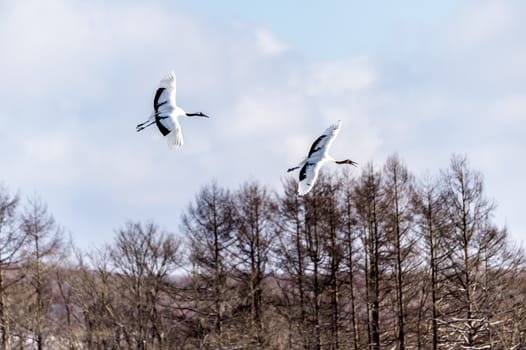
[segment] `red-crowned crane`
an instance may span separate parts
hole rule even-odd
[[[349,159],[337,161],[328,154],[329,148],[339,132],[341,125],[341,121],[338,121],[338,123],[333,125],[326,129],[324,133],[315,140],[310,149],[306,159],[300,162],[298,166],[287,169],[288,172],[301,168],[299,173],[298,194],[300,195],[304,195],[310,191],[315,183],[322,165],[326,162],[333,162],[337,164],[350,164],[356,167],[357,163]]]
[[[161,80],[158,88],[155,94],[154,101],[154,111],[150,116],[148,120],[137,125],[136,130],[138,132],[151,125],[156,124],[161,134],[167,138],[169,146],[176,148],[183,146],[183,139],[180,125],[178,119],[180,117],[210,117],[201,112],[191,113],[186,113],[183,109],[176,105],[176,76],[173,70],[168,75]]]

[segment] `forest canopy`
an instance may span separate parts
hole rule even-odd
[[[297,196],[297,181],[291,177],[284,179],[281,190],[271,189],[251,180],[232,190],[212,181],[198,192],[181,215],[180,226],[164,230],[154,222],[128,221],[115,230],[111,244],[84,251],[67,241],[63,230],[38,195],[24,200],[5,185],[0,186],[0,349],[340,349],[518,349],[526,347],[526,278],[523,251],[509,240],[507,229],[494,224],[495,204],[485,192],[482,173],[470,168],[467,158],[453,154],[448,168],[439,170],[433,176],[415,177],[396,153],[380,166],[369,163],[358,169],[323,172],[309,195]]]

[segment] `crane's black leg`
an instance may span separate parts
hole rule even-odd
[[[290,168],[286,171],[289,172],[293,171],[300,168],[298,167],[300,166],[295,166],[297,167]]]
[[[136,131],[138,132],[151,125],[155,123],[155,120],[151,121],[148,121],[141,123],[136,126]]]

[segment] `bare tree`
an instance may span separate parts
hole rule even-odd
[[[95,349],[99,350],[120,348],[121,339],[129,339],[125,326],[126,320],[119,310],[121,302],[120,287],[111,259],[110,246],[102,249],[95,249],[86,253],[76,251],[77,264],[75,273],[68,276],[69,283],[74,295],[74,303],[80,311],[78,318],[80,324],[79,337],[84,345],[89,349]]]
[[[392,155],[380,171],[368,163],[357,178],[322,173],[311,193],[298,197],[296,180],[285,179],[282,193],[277,196],[256,182],[247,182],[233,193],[214,183],[201,189],[182,216],[181,232],[187,237],[188,256],[183,257],[180,240],[151,223],[128,222],[116,231],[114,243],[85,253],[77,249],[77,264],[71,264],[62,243],[62,231],[39,197],[30,198],[24,210],[20,210],[18,197],[0,186],[0,350],[16,348],[111,349],[267,349],[288,350],[384,349],[526,349],[526,261],[523,251],[509,243],[507,229],[494,224],[495,204],[486,197],[481,173],[471,170],[465,157],[453,156],[449,167],[436,178],[425,177],[417,183],[397,155]]]
[[[506,230],[496,228],[492,221],[492,215],[496,205],[485,197],[482,176],[479,172],[470,169],[466,157],[452,156],[449,170],[442,173],[444,200],[449,231],[447,244],[452,248],[446,273],[447,283],[447,292],[448,316],[439,319],[451,335],[447,338],[452,346],[479,347],[495,347],[494,331],[495,323],[491,322],[498,311],[499,298],[503,295],[501,288],[503,281],[500,277],[516,270],[516,259],[507,254],[507,234]]]
[[[396,296],[397,332],[397,348],[403,350],[406,346],[406,324],[408,301],[412,299],[412,295],[406,295],[408,290],[414,289],[409,286],[414,283],[406,276],[414,273],[418,266],[414,257],[414,249],[415,239],[411,231],[414,222],[412,203],[414,188],[414,178],[396,154],[388,158],[383,170],[383,209],[385,213],[383,225],[383,229],[389,240],[390,257],[393,265]]]
[[[0,184],[0,334],[0,349],[7,349],[11,347],[10,323],[9,306],[7,300],[9,289],[20,280],[20,276],[18,266],[20,249],[25,239],[25,234],[17,228],[18,224],[17,212],[19,203],[19,199],[18,195],[12,195],[4,186]]]
[[[153,346],[159,349],[169,348],[166,338],[170,333],[170,319],[168,310],[163,305],[163,296],[170,277],[181,265],[180,242],[171,234],[160,231],[158,227],[152,223],[143,224],[130,222],[123,228],[118,230],[114,245],[111,249],[111,260],[120,282],[120,295],[130,307],[122,310],[125,314],[126,322],[125,326],[130,335],[128,346],[141,350]]]
[[[305,211],[304,225],[305,241],[305,250],[308,263],[305,265],[308,276],[307,281],[307,289],[311,296],[310,300],[311,305],[310,326],[311,328],[310,333],[312,337],[312,349],[320,350],[322,346],[323,316],[322,301],[325,290],[327,286],[328,279],[325,273],[325,268],[324,263],[328,258],[326,246],[327,232],[324,226],[324,208],[326,203],[322,184],[327,180],[322,172],[317,181],[317,186],[310,192],[308,196],[303,196]]]
[[[328,347],[333,350],[338,349],[342,346],[341,331],[342,333],[342,319],[341,315],[342,311],[341,284],[342,284],[341,273],[344,261],[343,230],[343,208],[340,195],[339,194],[342,189],[342,181],[335,176],[325,175],[320,180],[318,184],[320,191],[320,197],[322,204],[319,217],[322,237],[325,243],[324,248],[325,254],[327,258],[324,269],[326,287],[328,296],[321,299],[328,299],[328,307],[322,304],[322,308],[326,310],[326,316],[322,314],[328,320],[323,322],[328,324]]]
[[[48,317],[48,312],[52,302],[51,292],[53,280],[53,272],[62,254],[62,229],[58,226],[53,217],[48,211],[47,207],[37,195],[29,199],[26,207],[21,216],[21,229],[27,238],[23,254],[23,262],[25,278],[30,289],[29,299],[25,310],[27,314],[27,328],[28,334],[34,341],[38,350],[43,349],[46,345],[46,338],[49,334],[49,326],[52,322]]]
[[[200,318],[200,328],[204,329],[203,339],[201,341],[203,346],[221,346],[230,342],[224,326],[228,315],[235,307],[233,297],[235,293],[228,280],[233,268],[231,250],[232,246],[235,242],[234,232],[235,228],[235,207],[230,192],[219,187],[215,182],[201,190],[182,218],[183,231],[190,239],[190,259],[194,270],[193,274],[198,280],[198,293],[195,297],[197,313]]]
[[[421,294],[422,301],[418,312],[417,339],[420,348],[426,345],[425,338],[429,338],[423,333],[427,327],[423,327],[425,319],[429,319],[431,324],[431,342],[433,350],[437,350],[439,345],[439,325],[438,320],[440,316],[439,310],[440,290],[440,270],[445,264],[449,251],[444,243],[446,241],[444,236],[447,231],[444,227],[445,223],[444,208],[442,204],[438,182],[427,175],[420,182],[413,198],[414,212],[416,216],[416,220],[419,234],[422,238],[420,245],[422,252],[421,256],[425,262],[423,266],[430,272],[424,272],[424,277],[420,282],[422,283]],[[431,296],[430,307],[430,315],[427,311],[427,303],[426,301],[428,292]]]
[[[51,332],[55,341],[48,345],[55,347],[58,341],[64,349],[74,350],[81,346],[81,342],[77,336],[80,326],[78,321],[80,313],[74,300],[75,297],[74,288],[72,288],[73,277],[76,273],[76,264],[70,259],[71,253],[76,249],[71,240],[62,247],[62,251],[60,255],[60,261],[55,266],[51,276],[53,288],[53,302],[51,308],[55,310],[53,317],[54,321],[54,327]]]
[[[300,344],[299,348],[310,349],[310,343],[307,312],[306,269],[306,247],[304,230],[305,210],[302,199],[297,195],[297,182],[291,179],[284,182],[284,194],[278,199],[279,217],[278,224],[280,228],[278,237],[279,243],[276,247],[276,254],[278,261],[277,277],[283,281],[279,284],[283,297],[283,303],[286,307],[283,312],[287,317],[289,324],[289,349],[293,349],[292,344]],[[299,333],[299,338],[295,335]]]
[[[356,277],[359,255],[357,251],[359,249],[357,237],[357,231],[355,227],[357,223],[355,208],[353,204],[355,181],[347,170],[342,177],[343,187],[342,193],[343,207],[342,215],[343,219],[344,245],[345,249],[345,263],[347,270],[348,298],[349,302],[350,330],[352,334],[350,347],[355,350],[360,349],[360,335],[358,323],[358,306],[356,301],[357,295]]]
[[[263,331],[263,315],[265,308],[263,297],[264,283],[268,275],[267,266],[269,262],[271,245],[275,235],[274,215],[276,211],[276,206],[267,190],[256,183],[245,183],[238,192],[234,193],[234,200],[237,210],[236,228],[237,238],[237,244],[236,257],[238,261],[236,265],[236,272],[237,278],[241,284],[240,291],[243,299],[248,301],[250,310],[249,329],[249,335],[255,330],[255,334],[249,342],[254,343],[259,347],[265,347],[268,343],[268,339],[265,339]]]
[[[364,267],[366,285],[365,290],[367,305],[368,349],[379,350],[381,345],[380,311],[381,295],[382,267],[385,263],[385,238],[381,230],[382,215],[381,204],[383,194],[381,188],[381,174],[374,170],[373,164],[368,164],[363,171],[356,184],[354,192],[354,203],[357,215],[357,229],[361,238],[365,256]]]

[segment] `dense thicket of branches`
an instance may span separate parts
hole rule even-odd
[[[435,177],[416,178],[395,154],[381,166],[367,164],[359,171],[345,171],[338,175],[322,174],[312,192],[302,198],[296,195],[297,182],[290,178],[284,180],[282,189],[275,192],[253,181],[231,190],[214,183],[202,188],[182,215],[178,235],[161,230],[155,223],[129,222],[116,230],[113,244],[84,252],[64,243],[62,230],[38,196],[24,202],[0,185],[0,349],[400,349],[526,349],[526,277],[523,253],[508,240],[506,228],[497,227],[493,220],[495,204],[486,197],[481,173],[471,169],[465,157],[453,156],[449,168],[439,171]]]

